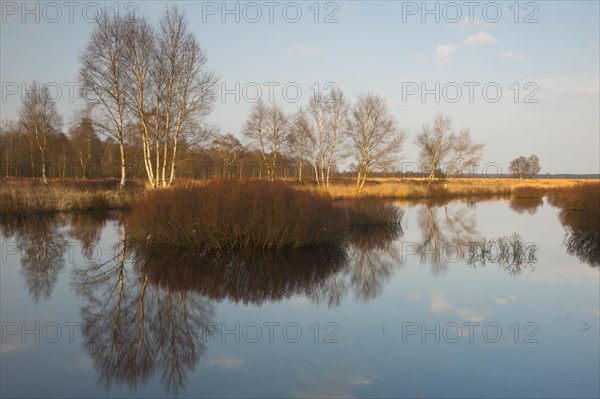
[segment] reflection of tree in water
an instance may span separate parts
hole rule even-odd
[[[530,243],[525,243],[517,232],[509,236],[490,239],[480,237],[476,230],[474,207],[469,205],[453,210],[448,205],[438,206],[430,203],[419,208],[418,223],[421,230],[422,240],[417,246],[417,251],[423,263],[429,260],[432,274],[437,275],[446,271],[449,263],[464,260],[471,266],[484,266],[489,263],[494,263],[512,275],[519,275],[525,267],[534,270],[533,266],[537,261],[537,245]]]
[[[17,249],[21,252],[21,270],[29,295],[37,303],[42,299],[49,299],[56,284],[60,273],[64,267],[64,254],[67,247],[67,241],[61,228],[63,224],[59,218],[54,216],[31,216],[33,217],[1,219],[2,233],[7,240],[15,240]]]
[[[339,271],[332,273],[318,285],[314,286],[309,295],[313,303],[320,303],[327,302],[329,306],[339,306],[342,300],[349,290],[353,291],[355,299],[365,303],[379,295],[382,291],[385,284],[392,276],[397,266],[401,264],[400,252],[394,243],[403,233],[400,225],[383,227],[355,229],[352,233],[349,242],[347,262]]]
[[[59,276],[65,265],[65,254],[69,245],[67,235],[78,240],[85,256],[92,257],[93,245],[99,241],[101,229],[103,228],[108,215],[99,213],[94,215],[80,214],[69,214],[37,215],[14,218],[0,218],[2,233],[7,240],[15,240],[17,249],[21,252],[21,271],[29,294],[36,303],[43,299],[49,299],[56,284]]]
[[[88,259],[91,259],[95,256],[94,251],[95,244],[99,243],[102,230],[111,216],[109,214],[97,212],[99,213],[75,213],[70,216],[68,233],[70,237],[77,240],[81,246],[83,256]]]
[[[582,261],[593,267],[600,267],[600,202],[592,188],[583,188],[580,197],[580,203],[576,206],[564,206],[559,215],[560,221],[566,230],[566,236],[564,241],[568,254],[576,256]],[[596,193],[600,191],[596,189]]]
[[[212,321],[214,310],[212,304],[199,294],[166,284],[162,286],[150,283],[150,276],[135,270],[129,256],[124,227],[121,227],[121,242],[115,246],[115,256],[106,262],[74,270],[73,283],[77,292],[87,301],[81,310],[83,321],[84,346],[93,360],[94,366],[99,373],[99,381],[107,390],[115,383],[127,383],[132,388],[142,385],[159,372],[161,381],[169,393],[175,394],[184,386],[188,371],[193,370],[206,348],[200,339],[205,323]]]
[[[515,211],[521,214],[525,212],[531,215],[535,214],[540,206],[542,206],[544,202],[542,197],[535,198],[531,198],[511,197],[510,202],[510,208]]]
[[[582,261],[593,267],[600,267],[600,234],[597,232],[568,232],[564,242],[568,253],[576,256]]]
[[[457,209],[452,209],[447,205],[442,208],[430,204],[421,206],[418,215],[418,223],[423,237],[417,248],[422,263],[429,260],[432,274],[437,275],[447,272],[448,260],[463,259],[465,254],[465,244],[475,240],[477,236],[473,207],[463,206]]]
[[[473,267],[484,266],[488,263],[496,263],[511,275],[515,276],[520,275],[524,268],[529,268],[532,272],[534,269],[534,264],[538,262],[537,255],[538,248],[536,244],[524,242],[518,233],[513,233],[512,235],[493,239],[482,239],[468,244],[468,252],[467,264]]]
[[[329,274],[320,284],[315,285],[308,295],[313,302],[318,304],[320,303],[327,302],[329,306],[339,306],[343,298],[347,295],[349,287],[348,288],[349,282],[350,268],[346,267],[342,267],[338,272]]]
[[[350,281],[356,299],[365,303],[381,294],[385,283],[390,280],[397,266],[401,264],[400,252],[394,243],[403,233],[399,225],[397,227],[369,229],[361,231],[355,231],[350,242]]]
[[[301,250],[281,251],[259,251],[211,252],[172,250],[127,241],[125,227],[121,226],[121,242],[115,246],[114,257],[103,263],[74,268],[73,283],[77,293],[86,300],[82,308],[84,346],[99,374],[99,381],[107,390],[115,384],[127,383],[132,389],[141,386],[160,373],[161,382],[170,394],[176,394],[185,384],[187,373],[195,368],[206,349],[200,337],[215,333],[204,329],[214,325],[214,301],[228,300],[238,303],[259,305],[266,302],[276,302],[296,296],[305,296],[317,302],[339,303],[346,290],[336,289],[336,281],[353,290],[357,299],[367,301],[380,293],[385,282],[390,278],[397,255],[391,244],[401,233],[401,229],[357,232],[349,243],[349,248],[333,246]]]

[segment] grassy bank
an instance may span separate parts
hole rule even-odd
[[[425,179],[415,178],[373,178],[368,181],[360,196],[367,196],[398,200],[440,199],[444,198],[455,199],[473,199],[489,197],[524,197],[544,195],[551,191],[575,186],[579,184],[589,184],[597,181],[581,179],[531,179],[525,180],[505,179],[461,178],[436,181],[430,184]],[[329,188],[322,188],[335,199],[345,199],[356,198],[354,179],[336,179]]]
[[[115,209],[131,209],[126,218],[128,234],[139,243],[177,248],[182,247],[213,251],[219,251],[236,248],[258,249],[301,248],[343,244],[374,230],[392,235],[401,230],[400,222],[404,212],[389,200],[425,201],[432,205],[443,205],[455,200],[472,201],[494,198],[510,199],[513,210],[533,213],[543,202],[543,197],[547,197],[551,204],[561,209],[560,220],[570,231],[573,238],[571,246],[578,249],[583,241],[589,253],[597,254],[600,226],[600,183],[586,180],[492,181],[477,180],[440,182],[429,185],[422,181],[397,181],[382,179],[370,181],[363,195],[356,197],[350,179],[337,181],[329,188],[317,188],[313,186],[281,181],[269,182],[262,180],[224,180],[180,182],[168,190],[150,190],[142,184],[133,183],[121,190],[117,181],[54,181],[47,185],[29,180],[3,180],[0,190],[0,217],[22,216],[65,211],[101,211]]]
[[[425,179],[398,179],[376,178],[368,180],[361,195],[356,197],[354,180],[349,178],[334,179],[330,188],[317,188],[311,183],[288,182],[296,188],[311,192],[317,191],[322,195],[347,202],[360,198],[361,202],[365,202],[367,198],[414,202],[426,201],[442,205],[451,201],[475,201],[487,199],[506,198],[524,205],[537,203],[541,197],[561,192],[565,194],[569,189],[579,185],[598,184],[597,181],[578,179],[544,179],[519,181],[512,179],[455,179],[437,182],[428,185]],[[82,211],[124,209],[130,209],[135,200],[149,191],[143,182],[130,182],[124,190],[119,189],[117,180],[53,180],[47,185],[33,179],[10,179],[2,178],[0,182],[0,216],[17,215],[63,211]],[[176,186],[205,186],[209,181],[179,181]]]
[[[2,179],[0,189],[0,216],[24,216],[34,214],[75,211],[98,211],[130,208],[134,200],[142,194],[145,190],[143,186],[135,183],[130,183],[123,189],[118,189],[118,181],[108,180],[93,181],[79,180],[53,181],[48,184],[44,184],[32,179]]]

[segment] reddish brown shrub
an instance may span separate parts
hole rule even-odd
[[[182,186],[152,192],[133,206],[133,210],[127,219],[128,229],[133,239],[149,241],[154,244],[175,247],[190,247],[221,250],[232,248],[298,248],[344,241],[347,228],[347,221],[343,210],[335,206],[332,200],[311,191],[297,190],[283,182],[247,181],[213,181],[203,185]]]

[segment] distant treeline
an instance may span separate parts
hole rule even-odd
[[[55,131],[47,135],[46,166],[48,178],[118,178],[120,174],[119,146],[112,139],[102,139],[88,119],[83,119],[66,133]],[[218,136],[210,145],[196,146],[183,142],[180,147],[180,159],[176,169],[179,178],[197,179],[210,178],[266,178],[266,171],[260,151],[246,148],[232,136]],[[26,134],[17,122],[6,121],[0,129],[0,177],[40,177],[42,166],[40,153],[30,135]],[[142,143],[136,140],[139,135],[131,134],[125,146],[127,157],[127,176],[136,179],[146,178]],[[298,162],[281,154],[275,173],[277,177],[297,177]],[[308,171],[310,167],[308,161],[304,167]]]

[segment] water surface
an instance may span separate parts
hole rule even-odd
[[[568,235],[558,216],[557,209],[537,201],[407,205],[401,231],[357,232],[346,247],[291,252],[243,253],[221,255],[161,250],[129,242],[121,214],[73,214],[23,220],[2,220],[2,262],[0,273],[2,334],[0,372],[2,397],[220,397],[326,397],[596,397],[600,395],[599,293],[598,241]]]

